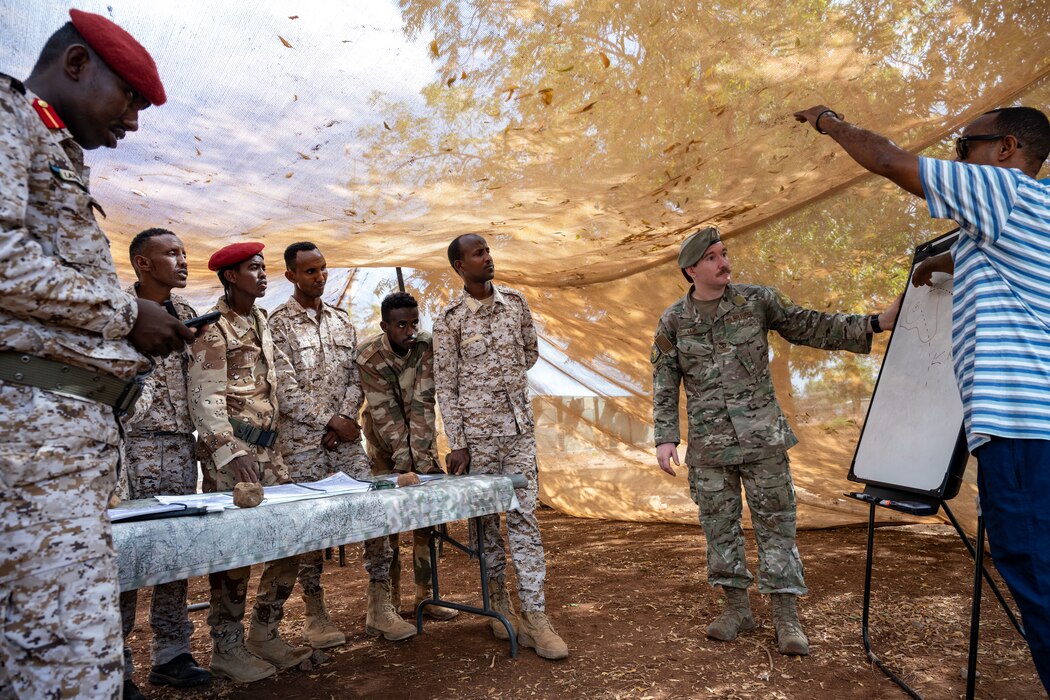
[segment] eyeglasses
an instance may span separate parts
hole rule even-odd
[[[1004,138],[1010,134],[988,134],[984,135],[962,136],[955,139],[955,148],[957,156],[960,161],[966,160],[969,154],[969,142],[995,141]],[[1015,148],[1021,148],[1022,144],[1018,142]]]

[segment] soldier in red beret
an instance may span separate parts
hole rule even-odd
[[[266,313],[254,303],[266,293],[267,283],[262,243],[239,243],[223,247],[209,259],[209,268],[217,273],[224,290],[214,308],[223,314],[193,345],[188,368],[189,412],[198,433],[198,449],[204,473],[204,491],[231,491],[238,482],[261,483],[266,486],[289,482],[288,472],[275,445],[278,410],[275,350]],[[284,601],[294,586],[298,570],[298,555],[266,563],[261,578],[246,642],[243,621],[250,566],[212,574],[209,625],[213,642],[211,673],[243,684],[273,675],[279,669],[297,665],[313,653],[309,647],[293,648],[278,635]]]
[[[0,536],[4,540],[0,586],[0,696],[118,698],[122,691],[122,652],[116,559],[105,509],[116,482],[119,435],[116,417],[131,408],[141,386],[136,377],[152,365],[146,354],[164,355],[183,348],[195,335],[157,304],[121,290],[106,237],[94,217],[102,210],[90,191],[84,150],[115,146],[127,133],[137,130],[140,110],[166,100],[157,69],[147,51],[125,31],[106,18],[73,10],[69,22],[48,39],[26,83],[0,74],[0,475]]]

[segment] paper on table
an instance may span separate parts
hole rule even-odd
[[[260,506],[307,500],[332,495],[366,492],[370,489],[372,483],[354,479],[340,472],[314,482],[295,483],[264,487],[264,499]],[[220,506],[224,508],[235,508],[231,494],[227,492],[219,493],[195,494],[180,496],[156,496],[159,502],[166,505],[177,504],[203,507]]]

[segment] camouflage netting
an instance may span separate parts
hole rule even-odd
[[[801,305],[853,312],[879,311],[901,289],[914,245],[950,228],[927,218],[922,202],[866,175],[826,139],[791,120],[791,111],[823,102],[913,150],[944,156],[960,126],[989,108],[1020,102],[1046,109],[1050,67],[1050,6],[1043,0],[1000,2],[757,2],[708,4],[546,0],[316,4],[300,10],[278,2],[165,4],[86,0],[77,6],[108,15],[132,31],[154,53],[169,94],[169,105],[142,113],[141,128],[116,151],[92,154],[93,190],[109,214],[103,224],[127,278],[126,243],[140,229],[161,225],[177,231],[190,249],[192,294],[202,306],[216,293],[205,261],[216,248],[244,237],[266,241],[272,274],[279,274],[282,247],[301,238],[316,241],[334,269],[331,298],[351,307],[363,335],[375,326],[379,296],[393,287],[393,265],[413,268],[408,281],[432,314],[456,285],[444,255],[448,240],[465,231],[483,232],[493,246],[499,281],[523,288],[540,322],[543,361],[532,373],[545,501],[569,513],[592,517],[695,522],[684,479],[670,479],[656,470],[651,441],[648,350],[657,317],[686,288],[673,262],[682,235],[700,224],[719,224],[731,249],[735,280],[776,285]],[[853,486],[845,478],[886,340],[868,357],[816,352],[774,340],[772,367],[780,401],[802,440],[792,455],[803,528],[862,522],[867,510],[841,498]],[[67,2],[2,3],[0,70],[26,76],[43,41],[65,18]],[[973,474],[954,507],[973,521]],[[266,301],[273,307],[288,290],[279,287]]]

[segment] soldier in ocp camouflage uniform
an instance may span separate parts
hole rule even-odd
[[[0,542],[0,698],[118,698],[121,694],[121,646],[117,570],[106,506],[116,482],[119,434],[114,412],[126,410],[135,398],[135,376],[151,366],[142,352],[161,355],[183,348],[194,335],[157,305],[121,291],[107,241],[94,216],[100,208],[90,192],[83,151],[116,144],[127,132],[137,130],[139,112],[151,104],[164,104],[165,96],[153,59],[129,34],[102,16],[71,10],[71,20],[48,39],[26,83],[0,75]]]
[[[546,567],[536,511],[538,484],[534,422],[528,389],[527,372],[539,358],[537,338],[529,306],[521,292],[492,284],[494,265],[486,240],[477,234],[466,234],[456,238],[448,248],[449,263],[464,281],[464,291],[439,313],[434,332],[436,388],[451,452],[447,460],[450,473],[497,474],[519,474],[525,477],[528,485],[515,491],[521,507],[506,513],[507,532],[516,569],[523,620],[514,615],[505,584],[506,553],[497,515],[485,516],[483,551],[491,578],[489,582],[491,606],[510,620],[521,644],[547,659],[567,658],[568,648],[554,630],[545,613],[544,586]],[[503,625],[493,619],[492,629],[497,638],[507,638]]]
[[[187,374],[188,352],[184,351],[159,359],[153,372],[147,379],[133,414],[125,420],[124,469],[130,499],[142,499],[162,495],[180,495],[196,493],[197,464],[194,454],[195,440],[188,407]],[[212,674],[197,665],[190,652],[190,638],[194,629],[187,612],[187,581],[180,580],[154,586],[151,598],[150,623],[153,633],[151,683],[189,687],[209,683]],[[171,290],[186,287],[187,273],[186,253],[181,241],[172,231],[152,227],[137,234],[129,245],[129,255],[139,281],[127,289],[128,293],[160,303],[169,302],[180,320],[185,321],[198,315],[186,300]],[[138,591],[133,589],[120,594],[123,637],[125,641],[135,625]],[[125,699],[138,692],[132,679],[133,663],[131,648],[124,642]]]
[[[424,474],[441,472],[437,457],[435,418],[436,402],[432,338],[428,332],[419,332],[419,314],[417,301],[407,292],[396,292],[386,296],[381,303],[381,333],[365,341],[359,348],[357,363],[367,403],[361,424],[367,441],[367,450],[376,474],[416,472]],[[432,569],[429,547],[430,527],[413,531],[413,566],[416,589],[416,606],[431,595]],[[399,533],[389,536],[393,555],[391,569],[392,590],[397,591],[395,598],[399,602],[400,572]],[[424,613],[441,621],[457,616],[457,611],[443,607],[427,606]]]
[[[193,345],[189,365],[190,413],[199,436],[198,449],[204,472],[204,491],[231,491],[238,482],[255,482],[267,486],[289,482],[288,473],[274,445],[278,408],[275,351],[265,312],[253,303],[265,294],[267,284],[261,243],[240,243],[218,250],[209,261],[209,269],[217,272],[225,291],[214,308],[223,314]],[[237,682],[252,682],[274,674],[277,669],[294,666],[310,656],[310,647],[292,648],[278,634],[284,603],[293,588],[299,560],[294,555],[265,564],[256,597],[247,643],[244,639],[243,619],[250,566],[212,574],[209,621],[213,643],[211,671]]]
[[[652,350],[655,441],[660,468],[674,476],[670,461],[678,465],[679,421],[679,386],[685,384],[689,431],[686,459],[691,495],[698,506],[706,539],[709,583],[722,586],[727,598],[726,610],[706,630],[708,637],[728,641],[755,626],[746,592],[753,579],[745,564],[740,484],[746,492],[759,552],[759,591],[772,597],[780,653],[808,654],[808,642],[799,623],[795,606],[796,597],[808,593],[795,540],[795,499],[786,451],[798,442],[777,403],[768,365],[768,331],[775,330],[789,342],[826,349],[868,353],[872,331],[879,332],[878,316],[827,314],[798,307],[772,287],[730,284],[729,256],[716,227],[705,227],[684,241],[678,261],[684,275],[692,284],[688,293],[664,312],[658,325]],[[895,306],[881,316],[885,328],[892,328],[896,315]]]
[[[285,251],[286,276],[294,285],[292,297],[274,311],[271,320],[275,345],[279,348],[280,450],[293,481],[314,481],[339,470],[361,480],[371,478],[371,465],[361,443],[360,429],[356,421],[363,399],[359,376],[354,361],[356,334],[347,312],[324,303],[322,298],[328,276],[325,258],[313,243],[303,242],[291,244]],[[391,551],[386,536],[363,542],[363,559],[369,579],[365,632],[394,641],[414,636],[415,627],[398,617],[391,601],[390,575]],[[323,559],[321,551],[301,555],[298,576],[306,608],[305,641],[317,649],[345,644],[345,636],[331,621],[325,607],[321,582]]]

